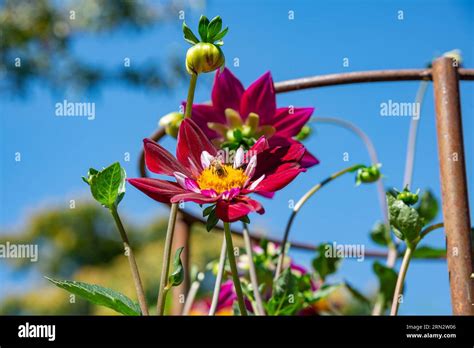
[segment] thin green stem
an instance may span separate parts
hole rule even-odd
[[[442,228],[444,227],[444,223],[439,223],[432,225],[424,229],[420,234],[420,240],[422,239],[428,234],[433,231],[437,229]]]
[[[419,242],[427,235],[431,232],[437,229],[444,227],[444,223],[438,223],[425,228],[420,234],[419,238],[415,241],[407,244],[407,245],[400,269],[392,302],[391,313],[389,314],[393,316],[397,315],[399,306],[399,298],[403,290],[403,286],[406,275],[411,259],[416,248]]]
[[[357,169],[361,165],[354,165],[333,174],[324,180],[313,187],[301,197],[294,207],[290,217],[287,223],[282,244],[280,247],[280,253],[277,265],[274,280],[278,279],[282,271],[285,254],[286,244],[287,244],[290,231],[293,222],[297,214],[301,208],[306,202],[309,198],[323,187],[330,182],[346,173],[351,172]]]
[[[242,316],[248,316],[247,311],[245,305],[243,294],[239,277],[235,258],[233,245],[230,227],[230,225],[228,222],[224,222],[224,232],[226,241],[227,249],[227,254],[231,270],[234,286],[236,292],[239,308]]]
[[[188,91],[186,108],[185,113],[185,118],[190,118],[191,116],[192,105],[193,103],[195,90],[198,76],[197,74],[193,73],[191,76],[190,83]]]
[[[390,315],[395,316],[397,315],[400,302],[399,296],[402,294],[403,286],[406,275],[412,256],[413,252],[416,247],[416,245],[406,248],[405,252],[400,269],[393,297],[391,311]]]
[[[136,261],[131,247],[128,238],[127,234],[118,213],[117,208],[114,206],[109,209],[115,221],[118,230],[119,230],[121,238],[123,242],[126,253],[129,263],[133,280],[135,287],[140,308],[143,315],[148,315],[148,308],[146,303],[145,296],[143,288]]]
[[[215,284],[211,305],[209,312],[210,317],[211,316],[215,315],[215,314],[217,307],[223,275],[225,270],[226,256],[226,237],[224,234],[221,250]]]
[[[166,299],[167,292],[166,287],[168,281],[170,260],[171,258],[171,251],[174,232],[176,222],[176,218],[178,210],[178,204],[171,204],[171,208],[166,236],[163,257],[162,268],[160,282],[157,304],[157,314],[163,316]]]
[[[259,287],[257,275],[255,265],[253,259],[253,254],[251,242],[247,224],[244,222],[242,231],[248,260],[249,264],[249,273],[255,299],[256,305],[256,315],[265,315],[265,311],[263,305],[261,296],[259,291]]]

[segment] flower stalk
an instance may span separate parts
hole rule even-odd
[[[400,297],[403,291],[403,287],[408,268],[414,252],[418,244],[426,235],[435,230],[444,226],[444,223],[438,223],[430,226],[424,229],[416,240],[411,242],[407,241],[407,245],[398,276],[393,298],[392,303],[390,316],[397,316],[400,303]]]
[[[226,237],[224,234],[222,245],[219,261],[218,265],[218,269],[216,277],[215,285],[214,289],[210,308],[209,312],[209,316],[215,315],[217,307],[223,275],[225,270],[226,256]]]
[[[129,261],[131,272],[135,287],[140,308],[143,315],[149,315],[144,292],[136,261],[128,239],[128,237],[124,227],[118,213],[116,206],[114,205],[109,208],[110,211],[115,221],[118,230],[119,230],[121,238],[123,242],[127,257]]]
[[[229,261],[235,290],[237,297],[239,309],[242,316],[248,316],[247,311],[245,305],[243,294],[239,277],[236,262],[230,227],[230,223],[224,221],[224,231],[227,248],[227,254]]]
[[[247,224],[244,221],[243,228],[242,232],[244,239],[245,246],[249,264],[249,271],[250,279],[256,304],[256,315],[265,315],[265,311],[263,305],[261,295],[259,291],[259,287],[257,275],[255,265],[253,259],[253,254],[251,242]]]
[[[168,226],[166,234],[165,244],[163,256],[162,269],[161,273],[159,290],[157,304],[157,315],[163,315],[166,300],[166,296],[169,289],[167,289],[167,285],[169,273],[169,267],[170,263],[171,253],[172,244],[178,209],[178,204],[172,204],[169,219]]]

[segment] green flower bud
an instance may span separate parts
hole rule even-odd
[[[312,130],[310,126],[306,125],[304,126],[303,126],[299,133],[296,135],[295,139],[299,141],[302,141],[309,137],[312,132]]]
[[[376,181],[381,178],[381,173],[379,169],[381,166],[380,164],[376,164],[371,166],[367,167],[360,168],[357,172],[356,177],[356,184],[359,185],[362,183],[372,183]]]
[[[177,137],[179,129],[181,123],[184,118],[184,114],[177,112],[172,112],[160,118],[159,124],[160,126],[165,128],[165,133],[175,138]]]
[[[408,188],[406,186],[405,189],[397,194],[396,199],[403,201],[404,203],[408,205],[412,205],[418,202],[419,196],[418,197],[419,190],[415,193],[410,192]]]
[[[213,44],[201,42],[188,49],[186,56],[186,68],[189,74],[194,74],[207,73],[218,69],[224,64],[225,60],[224,54],[221,49],[217,46]]]

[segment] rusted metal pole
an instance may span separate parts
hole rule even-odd
[[[458,315],[474,315],[474,297],[472,281],[470,277],[473,271],[470,221],[464,151],[462,123],[460,105],[458,73],[450,58],[445,57],[436,59],[433,63],[433,79],[437,130],[438,148],[441,182],[443,215],[447,244],[447,257],[453,314]]]

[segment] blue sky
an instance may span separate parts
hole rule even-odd
[[[382,69],[421,68],[434,57],[455,48],[461,49],[465,67],[473,67],[473,3],[468,1],[330,1],[323,3],[312,1],[209,1],[205,12],[209,18],[219,14],[230,28],[223,47],[229,68],[247,85],[267,71],[271,71],[275,81],[322,74]],[[138,176],[137,163],[142,139],[153,132],[161,115],[176,110],[186,95],[185,84],[173,92],[145,92],[108,84],[98,95],[53,94],[36,85],[28,99],[1,99],[0,225],[2,229],[23,225],[31,212],[50,204],[69,206],[69,200],[88,197],[87,188],[80,178],[91,167],[103,167],[119,159],[130,177]],[[388,187],[402,186],[409,117],[380,117],[380,104],[388,101],[413,102],[419,82],[398,82],[335,86],[282,94],[277,97],[278,106],[315,106],[315,116],[339,117],[355,123],[369,135],[376,146]],[[363,243],[368,248],[376,248],[367,235],[375,221],[381,218],[374,185],[355,187],[353,176],[346,176],[331,184],[312,198],[295,220],[290,239],[315,243],[334,241],[341,243]],[[370,162],[361,140],[341,128],[322,124],[313,126],[315,132],[305,145],[321,160],[321,164],[301,176],[272,200],[262,199],[267,212],[264,216],[251,217],[255,228],[280,237],[290,212],[287,201],[297,199],[312,186],[332,173],[351,164]],[[115,35],[83,36],[77,38],[74,49],[84,60],[116,66],[129,56],[132,64],[168,55],[172,51],[183,57],[188,46],[181,38],[181,24],[176,13],[176,20],[158,28],[140,33],[122,31]],[[446,263],[441,261],[414,261],[408,272],[405,301],[399,310],[403,314],[450,314],[449,288]],[[432,90],[431,84],[422,107],[413,188],[430,188],[440,197],[437,149]],[[463,120],[469,188],[474,187],[473,168],[474,83],[464,82],[461,86]],[[130,186],[121,207],[122,214],[131,221],[141,222],[165,211],[160,205]],[[344,260],[340,274],[334,280],[345,278],[362,290],[369,291],[375,288],[376,280],[371,270],[371,262]],[[96,120],[56,117],[54,104],[64,101],[87,101],[96,103]],[[200,102],[209,100],[213,75],[199,79],[195,101]],[[444,238],[441,230],[428,237],[427,245],[444,246]],[[299,262],[307,264],[312,257],[310,252],[292,252]],[[199,14],[187,14],[186,22],[195,29]],[[174,153],[174,141],[168,139],[163,143]],[[342,161],[344,151],[350,154],[350,163]],[[15,152],[21,152],[22,162],[15,162]],[[125,152],[130,152],[131,162],[124,162]],[[343,58],[349,58],[349,67],[343,67]],[[289,11],[293,11],[294,19],[289,21]],[[403,20],[398,20],[399,11],[403,11]],[[236,57],[240,66],[232,66]],[[470,202],[474,197],[471,189]]]

